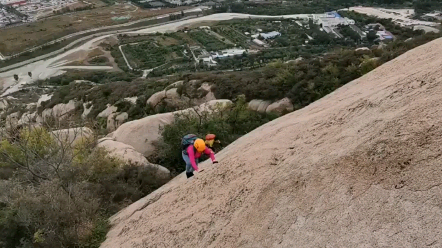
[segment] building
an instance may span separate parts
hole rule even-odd
[[[275,38],[282,35],[280,34],[282,33],[280,33],[276,31],[271,31],[273,32],[265,33],[261,33],[260,35],[265,39],[271,39]]]
[[[217,64],[217,62],[210,57],[206,58],[203,58],[202,60],[204,64],[210,67],[218,65]]]
[[[319,25],[322,27],[329,27],[333,28],[338,26],[341,25],[354,25],[355,21],[351,19],[342,17],[336,12],[330,12],[323,14],[314,16],[314,21]]]
[[[377,31],[377,34],[379,38],[377,38],[381,41],[390,41],[394,40],[394,36],[390,32],[383,30],[379,30],[381,31]]]
[[[280,34],[282,33],[280,33],[276,31],[271,31],[273,32],[264,33],[260,33],[252,35],[252,38],[258,38],[260,36],[264,38],[265,39],[272,39],[277,37],[282,35]]]
[[[211,57],[213,60],[216,59],[220,59],[237,56],[241,56],[245,53],[248,52],[244,49],[239,49],[233,48],[235,49],[229,49],[223,50],[219,52],[213,52],[211,53]]]
[[[253,38],[253,43],[254,43],[259,46],[266,47],[267,44],[263,41],[260,40],[256,38],[254,40]]]

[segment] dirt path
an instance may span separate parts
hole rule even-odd
[[[441,168],[442,156],[442,67],[442,38],[404,54],[310,105],[267,124],[242,137],[215,156],[221,163],[215,166],[203,162],[204,172],[197,174],[193,180],[186,180],[184,175],[179,176],[158,190],[112,217],[113,226],[101,248],[156,247],[204,248],[255,247],[440,247],[442,243],[442,176]]]
[[[392,19],[396,22],[403,26],[416,25],[435,26],[440,25],[434,22],[423,21],[411,19],[411,16],[415,14],[413,9],[386,9],[382,8],[364,7],[353,7],[348,10],[368,15],[375,16],[379,18],[388,19]]]

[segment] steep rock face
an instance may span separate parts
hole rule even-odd
[[[413,50],[378,68],[310,105],[270,122],[240,138],[216,155],[219,165],[214,166],[207,162],[199,165],[205,170],[190,181],[182,175],[110,218],[112,227],[101,247],[270,247],[438,247],[442,242],[440,231],[442,227],[442,174],[441,170],[442,120],[442,43],[440,39]]]
[[[113,140],[109,138],[104,138],[99,141],[97,146],[104,148],[110,153],[110,155],[128,163],[143,167],[150,170],[154,174],[156,179],[166,179],[170,177],[170,171],[162,166],[150,163],[143,155],[135,150],[132,146],[119,142]]]

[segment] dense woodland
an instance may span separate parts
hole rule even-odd
[[[430,12],[434,10],[442,10],[442,3],[437,0],[391,0],[316,0],[311,1],[280,1],[261,3],[246,1],[242,2],[232,1],[226,1],[223,5],[218,7],[215,11],[220,12],[224,12],[229,11],[239,13],[262,14],[276,15],[289,14],[320,13],[360,5],[371,6],[394,7],[409,7],[414,8],[417,14],[419,15]]]

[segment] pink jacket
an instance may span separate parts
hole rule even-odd
[[[187,153],[192,166],[195,171],[198,171],[198,167],[195,161],[195,159],[200,158],[202,154],[199,152],[195,152],[194,148],[191,144],[187,149]],[[212,162],[215,161],[215,157],[213,151],[210,149],[206,147],[204,153],[210,156]]]

